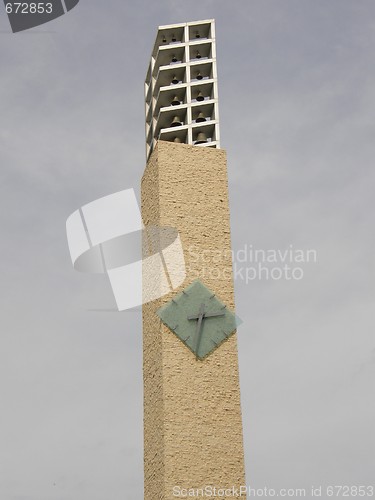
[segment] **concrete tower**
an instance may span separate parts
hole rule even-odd
[[[224,493],[225,489],[239,489],[245,482],[237,345],[234,317],[234,290],[233,286],[226,153],[220,147],[219,134],[215,39],[214,20],[159,27],[145,83],[147,164],[142,180],[142,214],[144,225],[176,228],[181,239],[185,259],[186,277],[184,283],[172,292],[143,306],[144,374],[144,456],[145,500],[171,500],[192,489],[205,491],[205,499],[233,498],[232,494]]]

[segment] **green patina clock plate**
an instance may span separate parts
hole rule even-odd
[[[203,359],[213,351],[235,331],[237,324],[235,314],[228,309],[225,304],[220,301],[213,292],[206,287],[200,280],[196,280],[168,303],[159,309],[157,312],[163,323],[168,326],[181,341],[195,354],[196,358]]]

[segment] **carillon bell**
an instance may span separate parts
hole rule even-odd
[[[179,83],[179,79],[175,76],[177,75],[174,75],[172,80],[171,83],[173,84],[177,84]]]
[[[179,137],[175,137],[173,142],[176,143],[182,143],[182,141]]]
[[[196,76],[197,81],[198,80],[202,80],[203,78],[203,77],[199,71]]]
[[[162,42],[164,43],[168,42],[167,41],[166,37],[164,36],[163,35]]]
[[[207,143],[207,139],[205,133],[203,132],[199,132],[196,139],[195,144],[200,144]]]
[[[175,56],[177,55],[173,55],[171,61],[172,62],[174,63],[178,61],[177,57]]]
[[[176,96],[175,95],[172,101],[171,100],[171,105],[176,106],[176,105],[180,105],[180,101],[178,97]]]
[[[198,123],[205,122],[206,120],[205,116],[203,112],[200,112],[197,117],[196,119],[196,123]]]
[[[205,99],[204,96],[200,90],[196,98],[197,101],[203,101]]]
[[[195,38],[200,38],[200,36],[199,31],[196,31],[195,36]]]
[[[197,51],[196,54],[196,58],[199,59],[202,57],[199,51]]]
[[[174,127],[181,126],[182,124],[182,123],[179,118],[180,117],[176,116],[173,119],[172,124],[171,122],[170,127]]]
[[[176,36],[173,34],[172,37],[171,41],[174,42],[178,41],[177,40]]]

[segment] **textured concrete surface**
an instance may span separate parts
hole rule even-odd
[[[180,232],[187,270],[186,280],[176,292],[143,306],[144,376],[144,454],[145,500],[168,500],[176,498],[174,487],[199,489],[205,487],[230,488],[245,485],[243,444],[236,333],[203,361],[198,360],[156,315],[156,310],[198,277],[229,307],[234,311],[234,292],[232,274],[226,155],[223,150],[160,141],[149,160],[142,179],[142,214],[145,225],[175,226]],[[233,498],[231,495],[213,498]],[[212,496],[202,496],[208,500]]]

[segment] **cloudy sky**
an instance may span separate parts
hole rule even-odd
[[[255,488],[304,487],[333,484],[368,485],[374,482],[375,459],[374,404],[375,351],[374,328],[374,269],[375,45],[375,5],[373,0],[168,0],[131,2],[122,0],[83,0],[68,14],[39,28],[12,35],[5,12],[0,10],[0,229],[1,322],[0,346],[0,498],[6,500],[113,500],[143,498],[142,439],[141,315],[137,311],[119,313],[91,311],[114,307],[109,283],[101,276],[77,273],[72,269],[66,241],[65,220],[77,208],[102,196],[133,186],[138,191],[145,163],[143,84],[157,25],[216,18],[222,147],[228,151],[233,247],[237,250],[248,248],[285,250],[290,247],[317,250],[317,261],[303,264],[303,280],[236,279],[237,312],[244,322],[238,332],[247,480]]]

